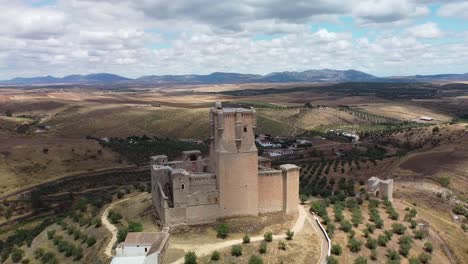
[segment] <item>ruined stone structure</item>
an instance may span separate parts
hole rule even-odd
[[[220,103],[216,103],[215,107],[210,110],[210,152],[208,158],[204,158],[199,151],[184,151],[181,160],[169,161],[165,155],[151,157],[152,196],[155,210],[162,223],[166,225],[187,224],[199,224],[213,222],[220,218],[251,215],[256,216],[263,213],[282,212],[289,214],[297,212],[299,201],[299,167],[289,164],[282,165],[279,170],[273,169],[268,159],[263,158],[259,159],[255,142],[256,114],[254,108],[223,108]]]
[[[377,177],[372,177],[368,179],[368,194],[372,195],[377,198],[382,199],[386,198],[390,201],[394,200],[393,199],[393,179],[382,180]]]

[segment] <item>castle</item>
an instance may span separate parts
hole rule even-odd
[[[393,201],[393,179],[382,180],[375,176],[368,179],[368,194],[372,195],[380,199],[384,199],[385,198],[389,200],[389,201]]]
[[[258,157],[258,153],[255,143],[256,113],[253,108],[235,107],[223,107],[218,101],[210,112],[210,143],[209,158],[204,158],[198,150],[182,152],[182,160],[169,161],[165,155],[151,156],[151,176],[153,204],[157,215],[163,225],[196,224],[211,223],[220,218],[243,216],[256,216],[263,213],[280,212],[287,214],[297,213],[299,201],[299,167],[291,164],[281,165],[279,170],[273,169],[268,159]]]

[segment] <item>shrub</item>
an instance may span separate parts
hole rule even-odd
[[[286,233],[286,240],[292,240],[294,235],[294,232],[288,229]]]
[[[400,236],[399,243],[400,244],[411,244],[413,243],[413,239],[409,236],[402,236],[401,238]]]
[[[125,241],[126,237],[128,232],[126,228],[120,228],[118,231],[117,236],[117,240],[118,242],[122,242]]]
[[[51,231],[47,231],[47,236],[48,240],[52,240],[53,239],[56,232],[55,230],[49,230]]]
[[[415,229],[417,226],[417,222],[414,220],[412,219],[408,222],[410,222],[410,227],[411,229]]]
[[[354,264],[367,264],[367,259],[361,256],[360,256],[354,260]]]
[[[248,264],[263,264],[263,260],[260,256],[252,255],[249,259]]]
[[[98,228],[102,226],[102,222],[101,219],[97,218],[99,219],[95,219],[94,222],[94,227]]]
[[[423,252],[419,254],[418,257],[418,258],[421,262],[421,263],[425,264],[429,263],[430,259],[431,261],[431,256],[428,254]]]
[[[351,231],[352,227],[352,225],[349,221],[345,220],[344,220],[340,222],[341,228],[344,232],[347,232]]]
[[[264,241],[268,242],[272,242],[273,238],[273,236],[272,232],[266,232],[264,235]]]
[[[377,240],[373,238],[369,237],[367,240],[366,245],[367,248],[371,249],[375,249],[377,246]]]
[[[398,252],[394,250],[388,250],[387,252],[387,256],[389,260],[399,261],[401,258]]]
[[[418,229],[420,230],[415,230],[413,231],[414,235],[414,238],[420,240],[421,240],[428,236],[428,231],[423,229]]]
[[[259,248],[259,253],[261,254],[265,254],[267,251],[267,242],[263,241],[262,241]]]
[[[231,251],[231,255],[237,257],[242,256],[242,247],[238,245],[234,245],[233,247],[232,245]]]
[[[49,252],[45,253],[41,258],[41,262],[45,264],[57,264],[58,262],[54,254],[55,253]]]
[[[406,227],[403,225],[399,223],[395,223],[393,224],[392,225],[392,231],[397,234],[402,235],[406,232]]]
[[[353,209],[352,213],[352,217],[351,221],[355,227],[358,227],[362,222],[362,215],[361,210],[357,207]]]
[[[220,260],[220,253],[218,251],[214,251],[211,256],[211,260],[216,261]]]
[[[243,238],[243,244],[249,244],[250,242],[250,237],[247,235],[246,234]]]
[[[18,263],[22,259],[24,255],[24,251],[18,248],[16,248],[12,250],[11,254],[11,258],[14,263]]]
[[[328,258],[327,256],[326,263],[329,264],[338,264],[338,260],[334,257],[333,256],[329,256]]]
[[[111,210],[110,210],[108,214],[108,218],[111,222],[112,224],[116,224],[120,223],[121,218],[122,220],[122,215],[119,213],[115,212]]]
[[[29,264],[30,262],[30,260],[28,259],[23,259],[21,262],[21,264]]]
[[[449,187],[450,183],[451,183],[451,179],[449,177],[443,176],[441,177],[440,177],[436,179],[441,185],[442,186],[446,188]]]
[[[330,224],[326,226],[326,231],[329,237],[332,238],[334,234],[335,226],[333,223],[330,223]]]
[[[143,230],[142,224],[138,222],[134,222],[130,221],[128,224],[128,232],[142,232]]]
[[[433,247],[432,243],[428,242],[425,242],[424,245],[424,250],[429,253],[432,253],[433,251]]]
[[[374,250],[371,250],[371,257],[370,255],[371,260],[375,260],[373,261],[377,260],[377,253],[376,249],[372,249]]]
[[[217,230],[217,237],[220,238],[224,239],[228,236],[229,232],[229,226],[225,223],[218,225]]]
[[[300,197],[300,202],[303,206],[305,204],[305,200],[306,202],[308,198],[307,195],[301,194],[300,193],[299,199]]]
[[[96,241],[95,237],[91,236],[93,237],[89,237],[86,241],[87,246],[89,247],[93,246],[96,242]]]
[[[353,238],[348,241],[348,246],[351,252],[359,252],[361,250],[362,242],[354,238]]]
[[[410,257],[412,258],[409,258],[409,264],[421,264],[421,262],[418,258],[414,257]]]
[[[41,258],[44,254],[45,252],[43,248],[36,248],[38,249],[34,250],[33,255],[34,253],[34,258],[37,259]]]
[[[405,243],[401,243],[399,247],[399,253],[403,256],[407,257],[411,248],[411,244]]]
[[[195,253],[191,251],[190,251],[186,253],[184,257],[184,264],[197,264],[197,257]]]
[[[377,239],[377,244],[382,247],[386,247],[387,244],[389,240],[387,236],[383,235],[379,235]]]
[[[334,245],[333,245],[331,249],[331,253],[338,256],[342,254],[342,249],[340,245],[336,244]]]
[[[371,224],[367,224],[366,227],[366,228],[369,232],[370,233],[374,233],[375,229],[375,225]]]
[[[286,249],[286,243],[283,241],[279,241],[278,244],[278,249],[283,250],[285,251]]]
[[[124,197],[125,193],[121,191],[117,193],[117,198],[120,199]]]

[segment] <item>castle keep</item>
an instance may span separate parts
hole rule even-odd
[[[210,149],[209,158],[204,158],[198,150],[183,152],[181,160],[169,161],[165,155],[151,157],[152,198],[156,213],[164,225],[188,224],[198,224],[214,222],[219,218],[250,215],[255,216],[262,213],[281,212],[288,214],[297,212],[299,201],[299,167],[289,164],[281,165],[279,170],[271,168],[269,161],[263,158],[259,160],[257,149],[255,143],[256,115],[254,108],[230,107],[225,108],[218,102],[210,112]]]

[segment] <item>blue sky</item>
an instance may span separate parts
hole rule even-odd
[[[431,0],[317,0],[313,1],[267,0],[212,1],[208,0],[180,0],[176,2],[159,0],[136,1],[122,0],[24,0],[12,1],[0,0],[3,11],[0,18],[0,79],[48,75],[61,76],[78,73],[109,72],[131,77],[155,74],[203,74],[219,71],[264,74],[276,71],[299,71],[324,68],[361,70],[380,76],[468,72],[468,1],[454,0],[443,1]]]

